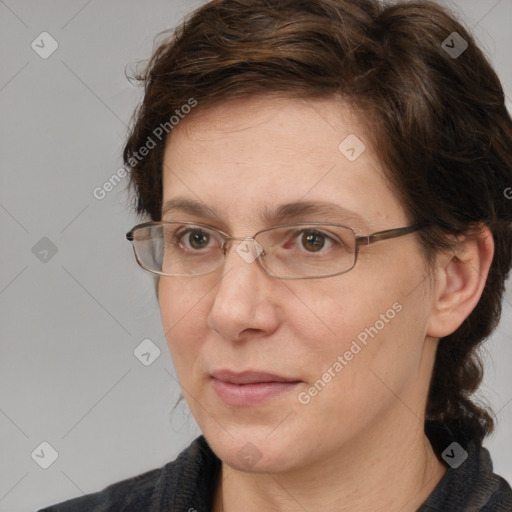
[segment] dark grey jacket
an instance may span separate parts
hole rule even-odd
[[[155,469],[135,477],[108,486],[103,491],[74,499],[40,510],[41,512],[211,512],[213,494],[221,462],[209,447],[204,437],[200,436],[173,461],[159,469]],[[420,507],[419,512],[512,512],[512,490],[506,481],[493,473],[489,452],[473,441],[465,446],[469,457],[456,469],[449,468],[426,502]]]

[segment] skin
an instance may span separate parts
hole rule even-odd
[[[424,502],[447,469],[436,457],[423,431],[425,403],[439,338],[453,332],[474,308],[481,294],[493,252],[492,236],[485,229],[476,240],[463,239],[457,251],[439,254],[434,269],[428,268],[414,234],[362,247],[356,265],[350,272],[329,278],[284,281],[268,276],[257,261],[248,264],[236,253],[234,242],[221,269],[201,277],[163,277],[159,284],[159,303],[168,345],[185,398],[209,445],[223,462],[214,502],[213,512],[328,510],[414,511]],[[335,202],[361,217],[361,222],[342,215],[328,220],[353,227],[358,235],[410,225],[407,215],[384,176],[382,168],[354,112],[336,100],[298,100],[266,97],[230,101],[187,116],[173,131],[164,156],[163,201],[180,196],[198,200],[218,212],[219,220],[173,210],[165,218],[202,222],[242,238],[270,226],[259,214],[262,207],[301,200]],[[212,387],[210,372],[220,368],[266,371],[301,381],[294,389],[255,406],[243,407],[227,406]],[[397,302],[402,308],[308,404],[300,404],[297,395],[310,389],[365,328],[372,326]],[[352,163],[337,148],[349,134],[357,134],[367,149]],[[250,467],[236,455],[249,442],[262,457]],[[309,214],[282,222],[322,222],[328,219]]]

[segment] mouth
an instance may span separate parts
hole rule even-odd
[[[301,381],[297,379],[285,377],[265,372],[253,371],[247,371],[239,373],[233,372],[229,370],[220,370],[211,373],[211,381],[214,389],[221,400],[228,405],[241,407],[260,404],[295,388]]]

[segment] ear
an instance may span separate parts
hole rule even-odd
[[[455,331],[471,313],[479,301],[485,285],[494,254],[494,241],[490,231],[485,225],[479,232],[458,239],[455,244],[455,248],[449,251],[439,253],[436,259],[434,294],[431,314],[427,327],[427,335],[436,338],[441,338],[447,336]]]

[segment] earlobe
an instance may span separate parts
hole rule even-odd
[[[491,232],[487,227],[483,227],[480,231],[470,236],[466,236],[459,240],[451,251],[439,254],[437,259],[435,272],[436,278],[431,314],[428,325],[427,334],[432,337],[441,338],[447,336],[455,331],[471,313],[477,304],[482,294],[487,278],[494,254],[494,242]]]

